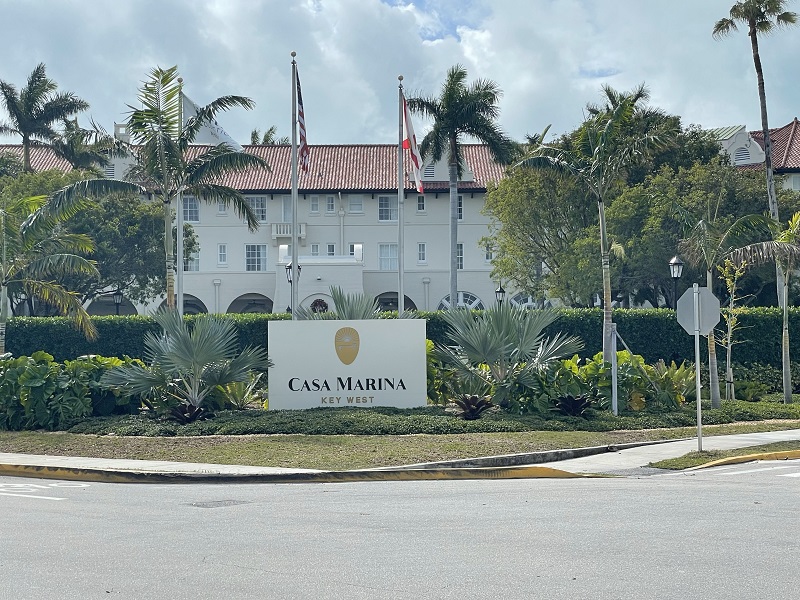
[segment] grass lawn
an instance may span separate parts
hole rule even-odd
[[[786,441],[763,445],[727,450],[715,450],[689,453],[684,456],[652,463],[648,466],[659,468],[674,470],[681,470],[693,467],[724,458],[743,456],[751,454],[777,452],[795,450],[800,450],[800,441]]]
[[[696,429],[689,427],[598,432],[574,431],[533,431],[492,433],[385,435],[226,435],[156,437],[82,434],[58,432],[14,432],[0,431],[0,452],[107,458],[139,459],[339,470],[395,465],[568,448],[620,444],[630,442],[693,437]],[[709,436],[800,428],[800,420],[778,420],[704,426],[704,435]]]

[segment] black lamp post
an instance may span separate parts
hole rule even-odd
[[[290,286],[290,290],[292,289],[293,283],[292,263],[290,261],[285,267],[286,274],[287,280]],[[299,263],[297,266],[297,277],[298,283],[300,278],[301,270],[301,266]],[[292,308],[291,304],[287,308],[287,313],[292,314]],[[290,291],[292,299],[294,294]]]
[[[115,313],[118,317],[120,313],[120,306],[122,302],[123,298],[123,294],[120,290],[116,290],[112,296],[115,307]]]
[[[506,294],[506,292],[500,283],[498,287],[495,291],[495,295],[498,305],[502,305],[503,302]]]
[[[676,254],[669,262],[670,273],[673,281],[673,296],[674,300],[673,305],[673,309],[676,309],[677,305],[677,281],[682,275],[684,264]]]

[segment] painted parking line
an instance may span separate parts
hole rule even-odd
[[[796,468],[796,465],[790,465],[788,466],[775,466],[758,468],[743,470],[721,472],[719,473],[713,473],[716,475],[738,475],[759,472],[791,468]]]
[[[66,497],[47,496],[39,495],[43,492],[54,491],[60,488],[84,488],[89,487],[89,484],[69,482],[56,482],[48,484],[20,483],[0,483],[0,496],[22,497],[35,499],[52,500],[66,500]]]

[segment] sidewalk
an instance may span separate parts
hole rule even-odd
[[[563,478],[617,475],[646,474],[648,463],[681,456],[698,449],[696,438],[675,441],[635,444],[613,447],[598,447],[469,459],[344,472],[231,465],[51,456],[0,453],[0,476],[9,476],[116,483],[328,483],[333,482],[508,478]],[[703,450],[732,449],[766,444],[774,442],[800,440],[800,429],[780,431],[703,438]]]

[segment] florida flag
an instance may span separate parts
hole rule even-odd
[[[230,136],[219,124],[215,119],[213,119],[202,124],[195,137],[194,144],[203,145],[211,145],[216,146],[220,144],[225,144],[237,152],[244,152],[243,147]],[[188,123],[189,119],[198,117],[202,109],[187,96],[182,94],[183,108],[184,124]]]
[[[416,183],[416,188],[419,193],[423,193],[423,186],[421,174],[422,159],[417,146],[417,143],[406,100],[401,90],[401,95],[403,106],[403,138],[402,147],[409,151],[412,165],[414,178]]]

